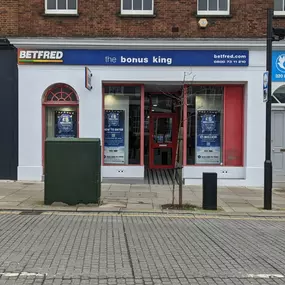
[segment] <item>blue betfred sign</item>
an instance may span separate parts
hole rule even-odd
[[[273,51],[272,56],[272,81],[280,82],[285,81],[285,51]]]
[[[26,50],[20,49],[18,53],[18,64],[43,64],[47,63],[52,64],[77,65],[112,65],[147,66],[151,65],[152,66],[248,66],[249,62],[249,52],[246,50],[59,50],[48,51],[38,50]]]

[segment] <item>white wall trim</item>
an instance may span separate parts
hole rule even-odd
[[[227,40],[228,39],[202,39],[198,38],[186,39],[179,39],[175,40],[166,38],[162,39],[139,39],[135,38],[131,39],[117,38],[74,38],[32,37],[9,37],[9,42],[19,48],[65,48],[69,49],[82,48],[89,48],[98,49],[102,48],[107,49],[133,49],[131,48],[153,49],[157,48],[162,49],[189,49],[193,48],[210,49],[218,48],[223,49],[233,49],[237,48],[242,49],[258,48],[265,49],[266,45],[265,39],[245,39],[239,38]],[[274,43],[273,47],[285,48],[285,41]]]

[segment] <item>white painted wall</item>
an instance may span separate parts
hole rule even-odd
[[[263,180],[264,143],[265,133],[265,106],[262,100],[262,78],[265,67],[265,51],[250,51],[250,67],[155,67],[151,66],[145,67],[123,66],[89,66],[93,74],[92,81],[93,89],[89,92],[84,86],[84,66],[70,66],[48,65],[44,66],[24,65],[19,65],[19,157],[18,180],[40,180],[42,173],[42,115],[41,100],[43,93],[47,87],[55,83],[65,83],[71,85],[78,93],[80,102],[79,111],[79,136],[87,138],[102,137],[102,82],[134,82],[138,83],[155,82],[181,82],[185,71],[191,71],[195,76],[195,83],[246,83],[245,100],[245,168],[219,167],[219,175],[224,183],[234,185],[262,186]],[[201,182],[202,173],[206,169],[188,166],[184,170],[185,184],[191,184],[197,181]],[[104,177],[114,177],[114,173],[120,173],[117,166],[105,166],[102,170]],[[136,175],[143,176],[143,167],[129,166],[122,172],[125,176],[133,170]],[[207,167],[207,171],[214,171],[218,168]]]

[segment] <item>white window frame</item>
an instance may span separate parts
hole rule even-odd
[[[229,15],[230,13],[230,0],[227,0],[227,5],[228,9],[227,11],[211,10],[204,10],[202,11],[198,9],[199,7],[199,0],[197,0],[197,14],[200,15]],[[208,0],[208,4],[209,2],[210,1],[212,0]],[[209,7],[209,5],[206,6]],[[220,0],[216,0],[218,1]]]
[[[121,14],[124,15],[153,15],[154,13],[154,0],[152,0],[152,10],[124,10],[123,7],[123,0],[121,0]]]
[[[78,14],[78,0],[76,0],[76,9],[49,9],[47,8],[48,0],[45,0],[45,14],[62,14],[71,15]],[[57,6],[58,4],[58,0],[56,0]]]
[[[282,0],[283,2],[283,6],[282,4],[283,10],[284,11],[275,11],[274,9],[274,15],[283,15],[284,17],[285,14],[284,3],[285,5],[284,0]]]

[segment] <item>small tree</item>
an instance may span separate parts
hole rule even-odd
[[[187,106],[188,98],[189,95],[185,86],[190,86],[194,82],[195,76],[190,72],[184,72],[183,79],[181,83],[181,89],[179,95],[175,97],[172,93],[162,92],[162,93],[169,97],[177,101],[176,107],[179,108],[178,127],[178,132],[176,148],[175,153],[175,163],[173,171],[172,183],[172,204],[174,207],[175,201],[175,194],[176,180],[178,177],[179,195],[179,206],[181,207],[183,203],[183,177],[182,179],[183,173],[183,144],[184,144],[183,137],[183,129],[186,127],[184,123],[184,107]],[[185,92],[187,93],[185,97]]]

